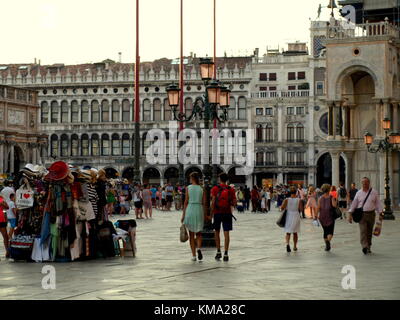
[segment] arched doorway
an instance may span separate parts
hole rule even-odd
[[[145,169],[143,173],[143,178],[142,180],[144,184],[149,184],[160,185],[160,180],[161,176],[159,170],[153,167],[148,167],[150,168]]]
[[[317,187],[321,187],[324,184],[332,184],[332,159],[330,153],[326,153],[320,157],[317,162]],[[344,183],[346,186],[346,165],[344,160],[342,156],[340,156],[339,161],[339,181],[340,183]]]
[[[133,181],[134,175],[134,168],[132,167],[128,167],[124,169],[122,174],[122,178],[127,179],[130,181]]]
[[[117,179],[119,176],[119,174],[117,170],[111,167],[107,167],[109,168],[104,168],[104,171],[105,169],[107,179]]]
[[[317,186],[320,187],[324,184],[332,184],[332,159],[330,153],[326,153],[320,157],[317,162]]]
[[[164,181],[168,183],[175,184],[179,181],[179,172],[178,168],[172,167],[171,167],[167,169],[164,174]]]
[[[7,162],[9,174],[10,173],[14,175],[19,172],[21,168],[25,166],[24,154],[21,148],[17,145],[15,145],[14,148],[14,153],[13,170],[10,169],[12,169],[11,162],[11,152],[9,152]]]
[[[200,179],[204,178],[203,177],[203,174],[200,168],[196,167],[191,167],[187,169],[185,173],[185,178],[186,184],[190,184],[190,179],[189,177],[192,172],[196,172],[199,173]]]
[[[243,188],[246,184],[246,176],[244,175],[237,175],[236,172],[236,168],[240,168],[238,167],[232,167],[228,172],[228,178],[229,184],[234,184],[236,188],[236,186],[243,186]]]

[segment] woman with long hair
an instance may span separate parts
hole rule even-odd
[[[293,234],[294,252],[298,250],[297,246],[298,240],[298,234],[300,230],[300,226],[301,222],[300,213],[303,209],[303,204],[300,198],[297,197],[297,191],[296,187],[292,186],[289,190],[289,198],[285,199],[281,207],[281,210],[287,210],[286,221],[284,229],[286,234],[286,249],[288,253],[291,252],[290,242],[291,234]]]
[[[332,207],[337,207],[337,202],[336,198],[330,195],[331,186],[328,184],[324,184],[321,188],[323,195],[319,198],[318,202],[318,206],[317,210],[318,218],[323,229],[324,233],[323,235],[326,247],[325,250],[330,252],[331,248],[331,242],[333,237],[335,224],[335,220],[332,215]]]
[[[203,207],[206,201],[206,194],[203,189],[200,185],[200,180],[198,172],[193,172],[190,174],[190,178],[191,184],[187,188],[184,206],[181,221],[189,231],[189,236],[190,244],[192,255],[192,261],[196,261],[196,247],[197,249],[197,258],[200,262],[203,258],[201,250],[202,240],[201,233],[203,229],[204,225],[204,212]]]

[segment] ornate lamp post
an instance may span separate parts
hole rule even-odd
[[[177,86],[173,84],[166,89],[168,96],[169,104],[172,110],[175,120],[179,122],[190,122],[192,119],[197,118],[204,121],[204,128],[209,131],[210,127],[210,121],[216,120],[220,123],[226,122],[228,118],[228,108],[230,104],[230,90],[220,85],[220,84],[216,79],[212,80],[214,73],[214,62],[209,58],[202,58],[200,61],[200,67],[201,77],[206,87],[204,99],[199,99],[195,102],[192,113],[188,115],[178,110],[181,89]],[[210,194],[211,188],[210,183],[212,175],[212,182],[216,184],[217,182],[217,166],[213,165],[213,171],[211,174],[211,166],[208,164],[204,164],[204,183],[207,199],[207,204],[205,208],[205,230],[203,233],[205,240],[210,238],[213,239],[214,234],[212,231],[210,211]]]
[[[399,150],[400,146],[400,133],[392,133],[389,135],[388,133],[391,127],[391,121],[385,117],[382,122],[382,126],[385,132],[385,138],[381,140],[374,141],[374,136],[367,131],[364,136],[364,141],[367,146],[369,152],[374,153],[381,152],[385,152],[386,159],[385,164],[385,198],[384,202],[385,206],[384,211],[384,220],[395,220],[391,206],[390,189],[389,183],[390,179],[389,174],[389,152],[393,150]]]

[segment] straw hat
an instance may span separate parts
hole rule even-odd
[[[92,178],[91,172],[88,170],[83,170],[79,173],[78,178],[79,179],[85,182],[91,182]]]
[[[129,184],[128,178],[127,180],[126,177],[123,181],[124,184]]]

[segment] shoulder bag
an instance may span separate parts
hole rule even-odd
[[[332,216],[334,220],[338,220],[337,219],[342,217],[342,213],[339,207],[338,208],[338,203],[337,201],[337,206],[335,207],[333,207],[332,202],[332,198],[334,197],[330,197],[331,213]]]
[[[365,199],[361,208],[356,208],[352,214],[353,221],[357,223],[358,223],[362,220],[363,214],[363,209],[366,202],[372,190],[372,188],[371,188],[368,193],[366,198]]]

